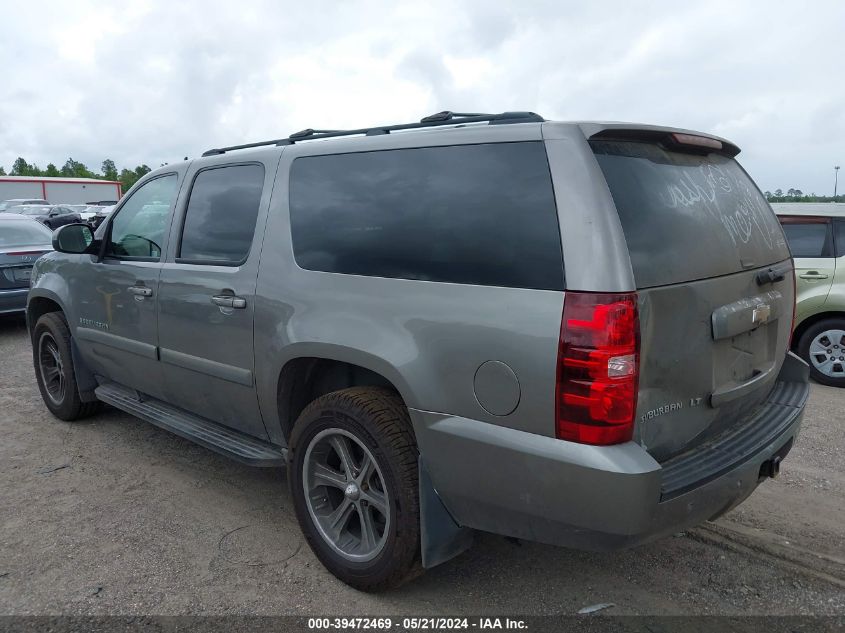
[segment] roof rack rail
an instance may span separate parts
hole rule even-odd
[[[458,113],[450,111],[443,111],[425,117],[418,122],[412,123],[388,125],[348,130],[320,130],[308,128],[292,134],[285,138],[211,149],[203,153],[203,157],[223,154],[229,151],[274,145],[279,146],[289,145],[302,141],[345,136],[360,135],[370,136],[388,134],[394,131],[452,125],[459,125],[471,123],[506,124],[546,121],[543,117],[533,112],[522,111],[506,112],[495,114],[471,113]]]

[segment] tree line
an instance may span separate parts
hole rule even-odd
[[[112,180],[121,182],[123,192],[128,191],[135,182],[152,169],[145,163],[132,169],[123,168],[119,172],[113,160],[107,159],[102,162],[100,173],[93,172],[82,163],[70,158],[64,164],[61,168],[57,168],[55,164],[49,163],[45,169],[40,169],[37,165],[28,163],[24,158],[20,157],[15,160],[8,175],[4,168],[0,165],[0,176],[70,177]],[[814,194],[804,194],[801,190],[790,188],[785,192],[781,189],[763,192],[768,202],[845,202],[845,194],[834,196],[823,196]]]
[[[122,191],[126,192],[138,179],[152,170],[148,165],[143,164],[131,169],[124,168],[118,172],[115,162],[110,159],[104,160],[99,173],[90,170],[86,165],[71,158],[67,160],[61,168],[50,162],[45,169],[40,169],[37,165],[28,163],[23,157],[19,157],[14,162],[8,174],[2,166],[0,166],[0,176],[66,177],[100,179],[119,181],[122,187]]]
[[[778,189],[773,192],[765,191],[764,194],[769,202],[845,202],[845,195],[827,196],[814,194],[804,194],[801,190],[789,188],[785,193],[782,189]]]

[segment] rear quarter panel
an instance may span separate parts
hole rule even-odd
[[[255,331],[256,375],[260,406],[273,440],[283,443],[277,404],[278,379],[282,369],[289,360],[306,356],[332,358],[369,368],[393,382],[410,408],[461,416],[544,435],[553,435],[556,359],[563,300],[563,292],[506,288],[371,277],[304,270],[294,261],[289,218],[289,169],[296,157],[338,152],[337,144],[314,142],[284,149],[271,202],[257,286]],[[410,135],[359,139],[346,151],[359,151],[502,141],[541,140],[539,126],[510,125]],[[474,394],[474,378],[479,366],[490,359],[506,363],[517,376],[521,392],[517,407],[509,415],[496,416],[482,408]]]

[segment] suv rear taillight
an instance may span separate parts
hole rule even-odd
[[[632,438],[637,401],[639,364],[639,325],[636,293],[593,293],[566,291],[559,344],[556,392],[556,435],[559,439],[595,445],[606,445],[626,442]]]

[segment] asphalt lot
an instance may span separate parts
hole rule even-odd
[[[323,569],[306,545],[297,526],[283,470],[250,469],[111,408],[84,422],[69,424],[53,418],[42,404],[33,375],[30,347],[22,318],[0,318],[0,609],[0,614],[547,614],[571,614],[588,605],[613,602],[612,614],[845,614],[845,392],[814,384],[801,435],[777,480],[765,482],[744,505],[718,521],[628,552],[586,553],[480,534],[473,549],[391,593],[370,596],[348,588]]]

